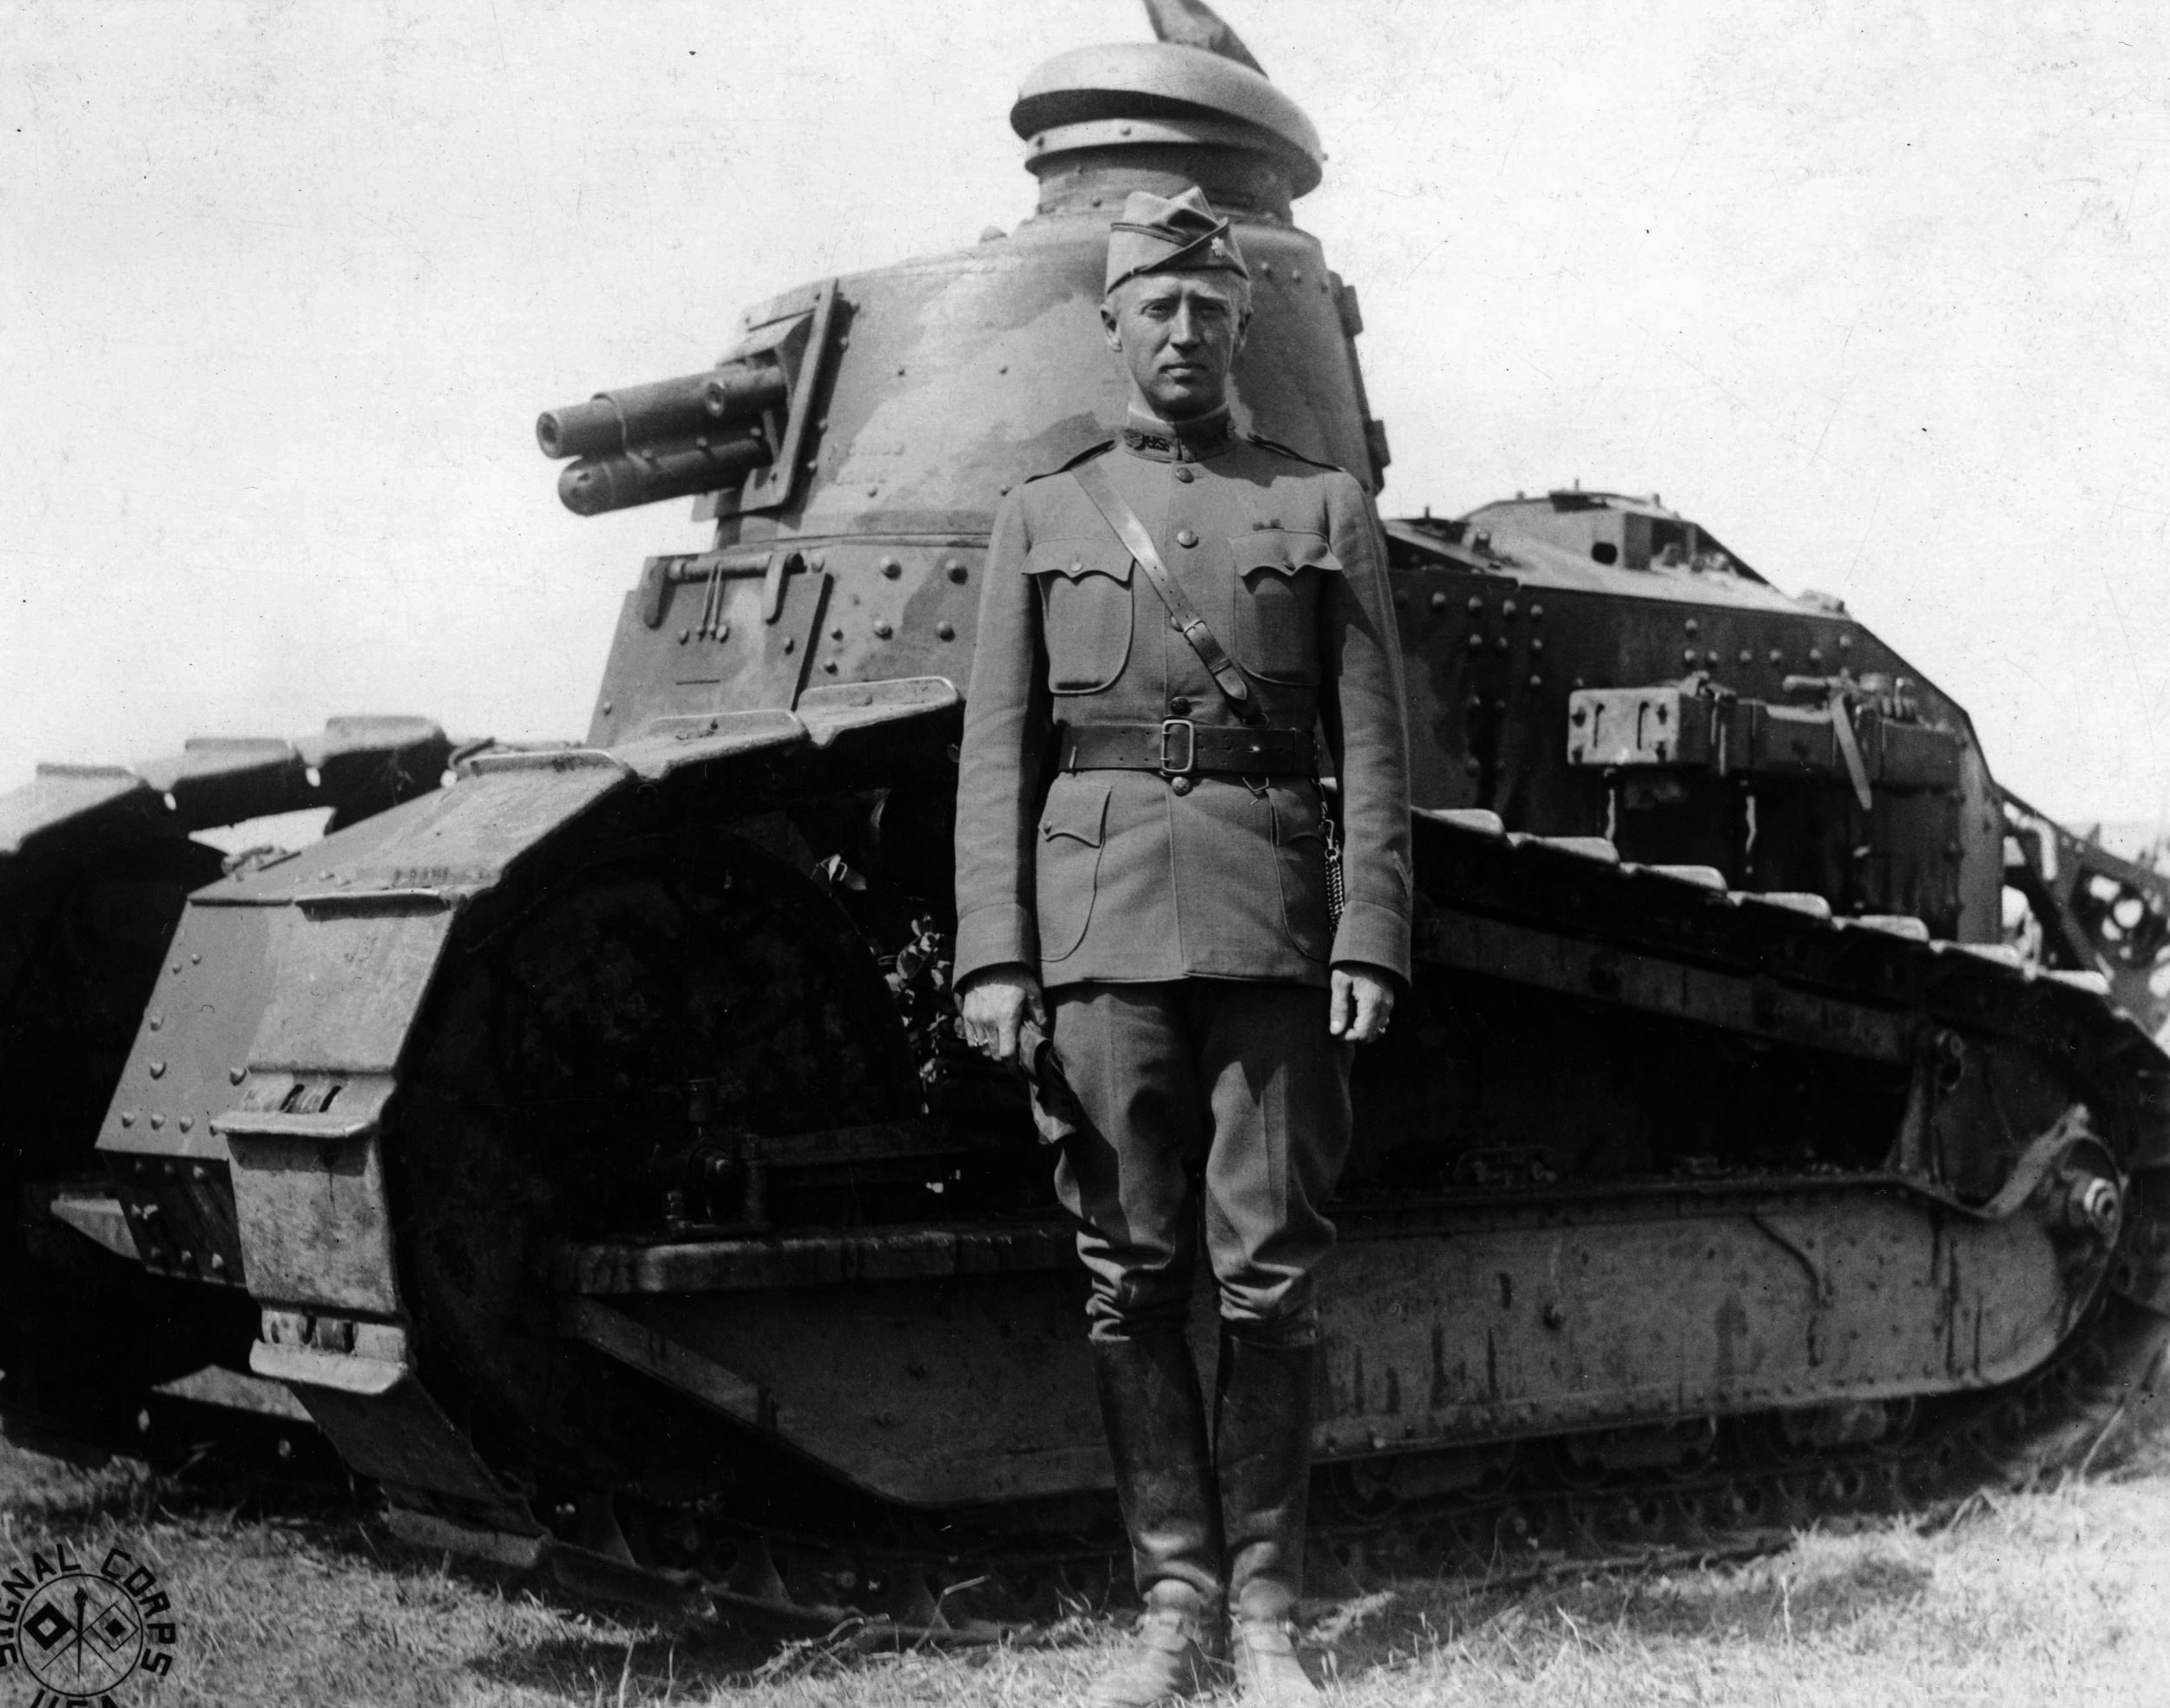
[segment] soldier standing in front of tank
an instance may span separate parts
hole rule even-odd
[[[967,1036],[997,1060],[1016,1059],[1023,1023],[1047,1024],[1085,1119],[1057,1166],[1058,1193],[1078,1223],[1098,1391],[1145,1614],[1134,1646],[1093,1691],[1102,1708],[1141,1708],[1208,1685],[1227,1654],[1228,1620],[1247,1701],[1317,1700],[1294,1653],[1290,1622],[1300,1590],[1318,1331],[1313,1274],[1334,1238],[1322,1210],[1349,1150],[1348,1047],[1382,1035],[1408,969],[1411,889],[1404,693],[1380,531],[1368,496],[1351,475],[1230,430],[1228,377],[1249,319],[1250,278],[1231,229],[1194,187],[1173,199],[1134,192],[1110,235],[1101,320],[1131,378],[1130,417],[1118,439],[1019,488],[999,511],[988,562],[960,763],[957,973]],[[1186,1336],[1203,1177],[1203,1236],[1218,1284],[1221,1328],[1212,1434]],[[1327,824],[1317,772],[1321,730],[1338,781],[1344,906],[1329,922]]]

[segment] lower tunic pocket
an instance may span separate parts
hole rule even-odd
[[[1327,846],[1322,805],[1315,785],[1272,786],[1275,850],[1279,877],[1284,926],[1291,943],[1309,960],[1325,961],[1332,951],[1327,874]]]
[[[1073,774],[1059,777],[1052,786],[1042,818],[1036,875],[1036,912],[1042,961],[1058,961],[1075,952],[1084,938],[1095,901],[1110,788],[1107,782]]]

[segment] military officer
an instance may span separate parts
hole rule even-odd
[[[1352,476],[1230,429],[1227,380],[1249,319],[1250,277],[1231,228],[1194,187],[1174,198],[1134,193],[1110,236],[1101,320],[1131,381],[1130,416],[1118,439],[1017,489],[995,522],[960,758],[957,973],[967,1036],[999,1060],[1015,1057],[1023,1022],[1046,1024],[1086,1120],[1057,1165],[1057,1192],[1078,1223],[1097,1387],[1145,1614],[1132,1649],[1095,1690],[1104,1708],[1157,1703],[1206,1685],[1226,1653],[1227,1619],[1247,1700],[1316,1700],[1290,1639],[1300,1585],[1317,1334],[1312,1274],[1334,1238],[1321,1207],[1346,1159],[1348,1047],[1383,1035],[1408,966],[1411,884],[1402,680],[1378,519]],[[1201,1223],[1217,1287],[1222,1326],[1212,1435],[1184,1330]],[[1328,902],[1330,822],[1318,780],[1318,732],[1337,778],[1343,902],[1335,924]]]

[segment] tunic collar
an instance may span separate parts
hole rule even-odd
[[[1166,421],[1134,407],[1129,410],[1121,437],[1124,447],[1133,454],[1149,460],[1179,463],[1202,461],[1220,453],[1235,442],[1226,406],[1209,413],[1178,423]]]

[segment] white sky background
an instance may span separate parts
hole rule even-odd
[[[540,409],[712,362],[743,305],[801,280],[961,245],[1029,214],[1033,190],[1005,116],[1022,76],[1058,49],[1149,34],[1134,0],[992,0],[262,5],[0,3],[0,788],[42,759],[148,759],[192,733],[304,734],[338,712],[421,712],[459,734],[582,734],[620,599],[647,552],[697,548],[686,501],[586,522],[565,512],[531,433]],[[2170,805],[2170,29],[2159,0],[1226,0],[1222,11],[1326,138],[1328,183],[1297,210],[1364,299],[1367,378],[1396,451],[1386,509],[1453,510],[1566,482],[1665,495],[1789,590],[1829,589],[1970,707],[2002,780],[2070,819],[2154,818]]]

